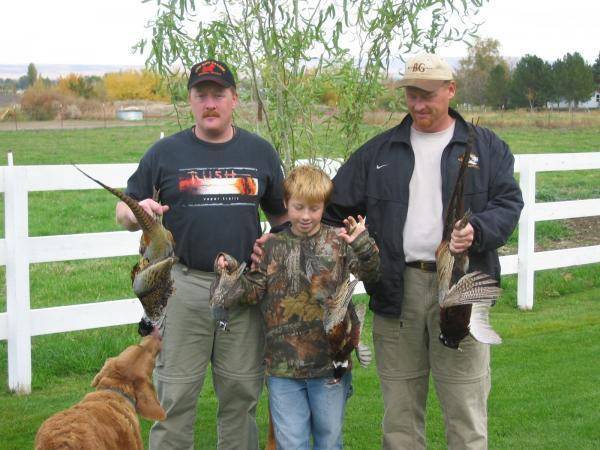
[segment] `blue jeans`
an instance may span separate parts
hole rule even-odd
[[[333,378],[314,378],[294,379],[269,376],[267,379],[270,407],[275,433],[277,448],[283,450],[308,450],[310,446],[310,437],[313,437],[314,450],[323,450],[342,449],[343,435],[343,421],[346,402],[351,394],[352,386],[351,372],[347,372],[337,384],[330,384]]]

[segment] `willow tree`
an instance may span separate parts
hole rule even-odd
[[[264,120],[267,137],[279,152],[286,168],[290,168],[298,155],[315,155],[314,125],[323,119],[316,112],[315,80],[325,70],[336,72],[334,87],[339,93],[339,101],[334,118],[346,156],[364,139],[360,127],[366,109],[370,107],[390,67],[390,61],[419,50],[433,51],[440,43],[463,40],[477,30],[476,15],[484,0],[321,0],[317,1],[285,0],[157,0],[157,15],[149,24],[152,30],[152,39],[140,41],[137,48],[148,56],[146,65],[168,78],[173,97],[182,92],[182,71],[201,59],[212,58],[225,60],[238,70],[238,78],[249,80],[253,96]]]

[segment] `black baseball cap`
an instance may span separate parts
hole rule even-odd
[[[212,81],[224,87],[235,87],[236,85],[233,75],[226,64],[217,60],[209,59],[196,64],[191,69],[188,84],[188,91],[194,86],[201,82],[208,81]]]

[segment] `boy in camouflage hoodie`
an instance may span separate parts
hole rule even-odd
[[[321,223],[321,218],[333,188],[332,182],[322,170],[312,166],[299,166],[290,172],[284,183],[284,196],[291,226],[273,236],[264,246],[264,256],[257,269],[242,274],[243,268],[230,255],[220,254],[215,261],[215,271],[219,274],[212,290],[213,308],[228,307],[237,303],[260,304],[266,331],[266,366],[270,408],[278,448],[308,449],[312,434],[315,449],[342,449],[342,430],[345,405],[351,391],[351,349],[369,350],[358,343],[362,319],[350,299],[352,290],[348,282],[350,273],[360,280],[374,282],[379,278],[379,254],[376,246],[366,230],[364,217],[347,217],[344,229],[339,230]],[[362,354],[363,363],[371,356]]]

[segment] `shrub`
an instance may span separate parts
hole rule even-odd
[[[87,99],[94,98],[101,98],[105,97],[105,91],[102,78],[95,76],[83,76],[72,73],[64,77],[60,77],[57,83],[57,87],[59,91],[65,94],[80,97]]]
[[[129,70],[116,73],[109,73],[104,76],[104,84],[108,98],[116,100],[142,99],[149,100],[155,100],[168,99],[169,95],[161,83],[161,79],[158,75],[146,70],[142,71]]]
[[[329,81],[324,81],[318,88],[318,101],[322,104],[329,106],[336,106],[339,101],[339,93],[333,83]]]
[[[73,98],[61,92],[55,87],[48,87],[42,81],[37,81],[34,85],[26,90],[21,100],[21,109],[33,120],[51,120],[55,118],[60,110],[62,105],[64,107],[73,102]]]
[[[114,105],[110,102],[103,102],[99,100],[95,99],[89,99],[78,102],[78,106],[81,111],[83,119],[94,120],[110,119],[114,117],[115,113],[115,109]]]
[[[78,105],[74,104],[70,104],[63,108],[63,112],[62,112],[64,120],[65,119],[81,119],[82,117],[82,112]]]
[[[26,116],[20,107],[15,108],[11,107],[0,108],[0,122],[18,121],[22,121],[26,120]]]
[[[396,81],[388,80],[383,83],[383,87],[375,99],[374,108],[390,112],[394,112],[404,110],[405,108],[404,90],[398,87]]]

